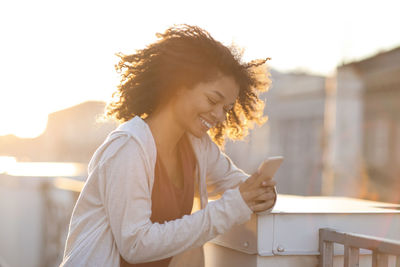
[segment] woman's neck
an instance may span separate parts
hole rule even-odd
[[[177,124],[175,118],[174,120],[173,114],[167,107],[159,111],[153,112],[148,118],[144,119],[150,128],[157,147],[157,152],[163,156],[168,157],[176,155],[176,151],[177,145],[184,133],[184,130]]]

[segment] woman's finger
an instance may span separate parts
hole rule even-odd
[[[256,203],[251,206],[252,211],[255,212],[261,212],[269,209],[273,207],[274,203],[274,200],[272,200],[268,201],[259,203]]]
[[[251,185],[249,184],[254,184],[254,183],[260,175],[258,172],[254,172],[256,173],[253,173],[250,177],[245,180],[245,183]]]
[[[271,200],[274,200],[275,199],[275,195],[274,192],[267,192],[263,194],[258,196],[255,200],[255,201],[259,202],[263,202]]]
[[[253,184],[255,186],[275,186],[276,184],[276,183],[273,179],[273,177],[266,176],[265,174],[259,173],[255,180]]]
[[[271,192],[272,192],[270,188],[268,187],[259,187],[254,190],[252,196],[251,194],[253,201],[262,196]]]
[[[272,187],[276,186],[276,181],[274,180],[265,180],[261,182],[261,186],[268,187]]]
[[[270,195],[273,200],[275,197],[275,193],[273,189],[269,188],[258,188],[251,191],[246,192],[245,195],[245,196],[249,203],[254,203],[256,202],[268,200],[268,199],[265,199],[268,195],[269,197]],[[263,200],[264,198],[265,200]]]

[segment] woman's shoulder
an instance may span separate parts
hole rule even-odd
[[[156,156],[156,147],[154,139],[150,129],[146,122],[138,116],[136,116],[129,120],[125,122],[120,125],[109,135],[109,139],[117,138],[121,136],[128,139],[132,145],[134,144],[140,147],[143,151],[147,152],[151,152],[151,156]]]
[[[150,131],[146,129],[147,125],[139,118],[141,120],[131,120],[124,123],[119,126],[115,130],[111,132],[103,143],[95,152],[89,165],[89,169],[95,166],[104,165],[107,161],[116,156],[126,157],[135,156],[139,156],[141,155],[145,157],[156,158],[156,151],[155,144]]]

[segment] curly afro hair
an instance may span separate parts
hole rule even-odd
[[[269,73],[264,63],[269,59],[255,60],[248,63],[241,63],[242,51],[233,45],[228,47],[217,41],[206,31],[198,27],[184,24],[175,26],[168,29],[163,33],[156,34],[159,40],[133,54],[127,55],[120,53],[116,55],[121,59],[115,68],[121,75],[121,81],[113,95],[113,100],[107,105],[106,116],[114,118],[120,122],[128,121],[135,116],[147,117],[160,105],[168,101],[177,88],[192,88],[200,82],[211,81],[221,74],[233,77],[240,89],[238,97],[233,108],[227,113],[226,120],[209,130],[209,134],[215,143],[222,146],[226,137],[235,140],[241,139],[248,134],[248,130],[256,123],[260,125],[266,121],[266,117],[263,117],[264,102],[258,98],[259,93],[267,90],[270,84]]]

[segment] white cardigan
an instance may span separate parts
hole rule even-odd
[[[225,232],[234,225],[243,223],[250,219],[252,212],[242,198],[237,185],[249,177],[234,165],[230,160],[211,140],[208,135],[199,138],[189,135],[197,161],[196,190],[195,194],[199,195],[202,209],[184,217],[161,224],[151,222],[151,197],[156,159],[156,146],[149,127],[140,117],[135,117],[129,121],[122,124],[108,136],[104,143],[97,149],[89,164],[89,176],[74,208],[69,228],[62,266],[120,266],[120,253],[126,261],[133,263],[152,261],[176,255],[193,248],[200,248],[204,243]],[[222,198],[208,203],[208,196],[223,193]]]

